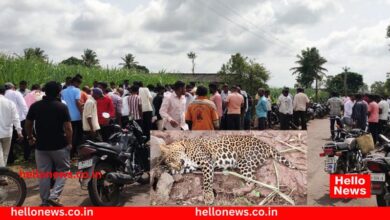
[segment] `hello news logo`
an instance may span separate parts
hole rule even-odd
[[[330,175],[330,197],[333,198],[371,198],[371,184],[370,175],[366,174],[348,174],[346,175]]]

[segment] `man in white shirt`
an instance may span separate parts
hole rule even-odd
[[[277,104],[279,108],[279,112],[280,128],[282,130],[289,130],[290,126],[290,121],[292,117],[293,111],[293,102],[291,97],[289,94],[289,90],[288,88],[284,88],[281,95],[280,95],[278,99]]]
[[[148,139],[150,138],[150,131],[152,127],[153,108],[152,106],[153,98],[148,88],[146,87],[144,87],[143,82],[138,82],[139,88],[139,96],[141,100],[142,110],[143,130]]]
[[[355,103],[355,99],[354,95],[349,95],[351,96],[347,97],[344,103],[344,112],[343,123],[348,126],[352,126],[353,122],[352,117],[353,107]]]
[[[386,125],[388,121],[389,107],[390,107],[388,103],[385,98],[386,97],[381,97],[380,100],[379,104],[378,102],[379,108],[379,124],[380,128],[379,132],[382,133],[383,130],[385,125]]]
[[[5,167],[7,163],[9,151],[10,151],[12,137],[13,129],[13,125],[16,129],[19,140],[23,139],[21,124],[20,122],[18,113],[15,104],[11,101],[4,97],[5,93],[5,87],[1,85],[0,88],[0,145],[0,167]],[[0,185],[4,183],[0,183]]]
[[[163,98],[163,101],[159,112],[163,120],[163,128],[166,130],[188,130],[188,126],[185,122],[186,103],[185,92],[185,83],[181,81],[177,81],[173,86],[174,91],[170,95]]]
[[[307,105],[308,105],[310,101],[308,97],[304,92],[304,90],[303,88],[299,88],[297,89],[297,93],[294,97],[293,102],[293,107],[294,113],[293,111],[295,123],[297,126],[301,125],[301,129],[303,130],[307,130],[306,115]]]
[[[25,133],[24,126],[26,117],[28,112],[28,108],[25,100],[22,94],[19,92],[15,90],[15,86],[11,83],[6,83],[5,86],[6,91],[4,96],[15,104],[18,114],[21,125],[19,126],[23,128],[22,132]],[[31,149],[28,143],[27,139],[24,139],[22,143],[24,151],[24,159],[27,160],[29,159],[31,153]],[[8,157],[8,161],[11,165],[12,164],[16,158],[15,158],[13,150],[13,147],[17,141],[14,137],[12,140],[11,146]],[[14,134],[16,134],[15,132],[14,130]]]

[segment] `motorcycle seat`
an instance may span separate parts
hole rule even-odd
[[[91,145],[96,147],[110,150],[113,150],[119,153],[121,150],[120,146],[116,145],[112,145],[104,142],[96,142],[88,141]]]
[[[349,144],[347,143],[336,143],[337,150],[349,150]]]

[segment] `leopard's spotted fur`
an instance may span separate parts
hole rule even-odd
[[[291,162],[279,154],[277,150],[261,140],[251,136],[236,135],[232,136],[225,136],[206,138],[187,139],[174,142],[166,146],[161,147],[165,163],[173,172],[179,172],[183,173],[193,171],[199,168],[203,173],[203,183],[204,199],[206,204],[213,204],[214,198],[212,183],[213,185],[214,168],[228,169],[229,168],[238,168],[239,172],[245,177],[253,179],[256,168],[263,165],[267,158],[273,158],[280,163],[292,169],[296,169]]]

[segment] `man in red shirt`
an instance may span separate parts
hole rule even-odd
[[[111,130],[109,124],[109,122],[111,118],[115,118],[115,108],[112,100],[108,94],[108,92],[107,87],[108,87],[107,83],[101,82],[98,87],[102,90],[104,94],[102,98],[97,100],[96,99],[97,105],[98,121],[101,128],[101,133],[103,141],[107,141],[111,134]],[[110,119],[107,119],[103,117],[103,113],[109,113],[110,117]]]

